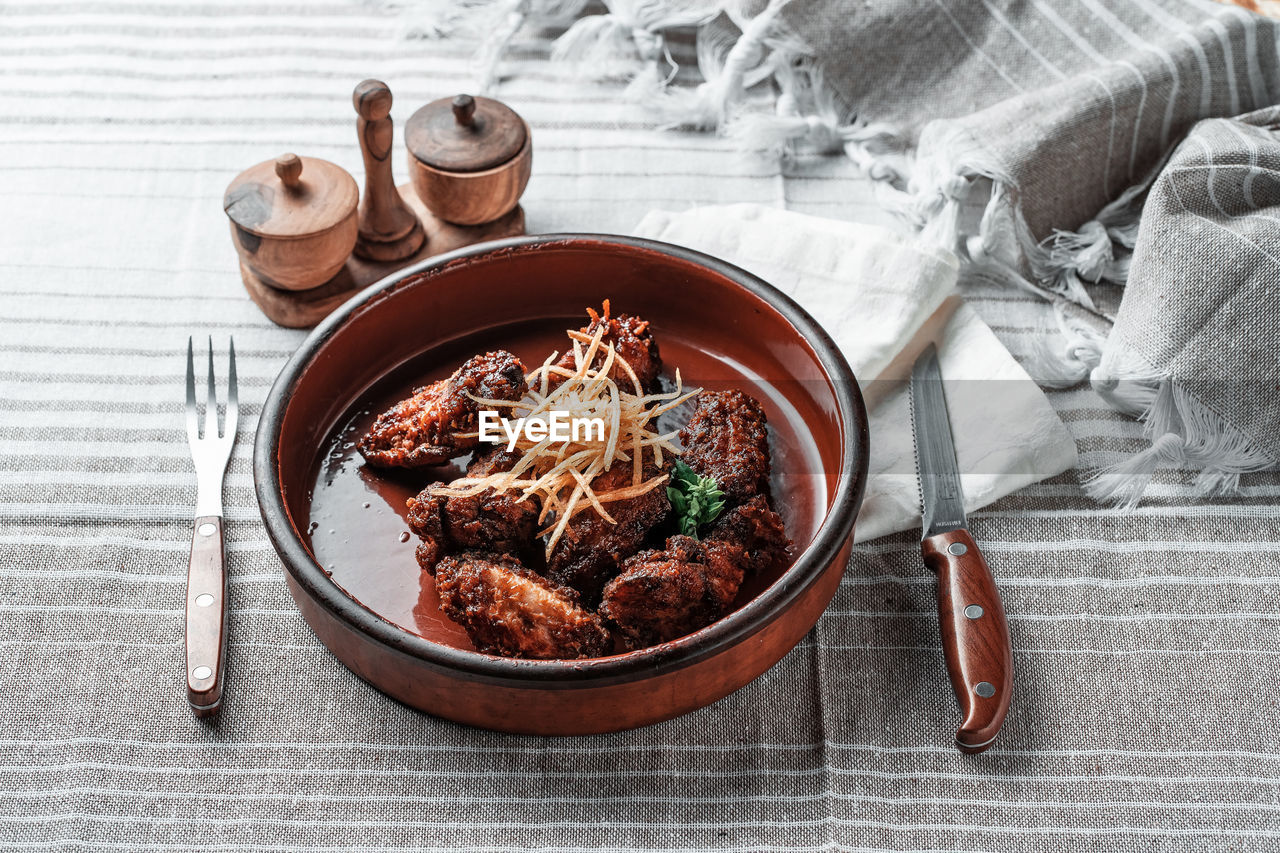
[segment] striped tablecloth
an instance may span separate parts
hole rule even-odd
[[[244,296],[219,201],[227,181],[244,167],[287,150],[329,158],[360,175],[349,91],[364,76],[390,83],[401,122],[419,103],[469,86],[465,44],[398,41],[398,21],[373,3],[278,4],[222,0],[84,3],[13,0],[0,5],[0,818],[0,848],[22,850],[684,849],[1033,850],[1082,846],[1116,851],[1280,849],[1280,519],[1280,476],[1247,476],[1242,498],[1194,501],[1184,475],[1161,480],[1144,506],[1125,516],[1101,509],[1082,495],[1077,471],[1034,487],[974,515],[973,530],[996,567],[1010,615],[1021,688],[997,749],[964,758],[949,745],[958,714],[940,662],[931,580],[909,535],[859,546],[831,608],[803,644],[766,676],[707,710],[633,733],[576,739],[510,737],[462,728],[401,707],[355,679],[318,644],[293,607],[254,506],[250,441],[267,387],[303,334],[273,327]],[[647,210],[750,200],[838,218],[885,221],[853,167],[840,159],[744,159],[714,136],[658,133],[607,84],[587,84],[547,61],[548,34],[521,36],[499,91],[536,129],[535,171],[525,200],[530,230],[629,231]],[[181,690],[183,585],[194,485],[182,425],[183,346],[191,334],[235,335],[240,357],[242,432],[225,484],[231,576],[230,698],[216,723],[193,721]],[[1138,445],[1139,428],[1081,388],[1049,392],[1080,446],[1082,472]],[[1010,291],[973,290],[966,294],[1015,355],[1026,354],[1045,325],[1042,305]],[[692,46],[677,45],[677,58],[691,65]]]

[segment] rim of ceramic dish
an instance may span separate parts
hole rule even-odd
[[[862,498],[868,469],[868,437],[865,404],[848,362],[825,330],[797,303],[768,283],[737,266],[698,251],[650,239],[608,234],[558,233],[492,241],[446,253],[400,270],[356,294],[319,324],[302,343],[277,377],[264,403],[255,439],[253,470],[259,507],[268,535],[292,578],[310,596],[352,629],[392,649],[442,669],[500,683],[537,682],[544,687],[594,687],[682,669],[741,642],[766,627],[818,579],[839,554],[850,536]],[[586,249],[605,247],[641,254],[656,253],[702,266],[768,303],[790,323],[814,351],[837,400],[842,442],[841,466],[831,507],[808,547],[776,581],[736,611],[709,626],[667,643],[608,657],[577,660],[530,660],[501,657],[434,643],[385,620],[347,594],[313,558],[293,524],[284,501],[277,461],[281,425],[293,390],[316,354],[348,319],[370,303],[436,269],[462,261],[475,262],[486,255],[535,251],[547,247]]]

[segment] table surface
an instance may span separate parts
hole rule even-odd
[[[354,678],[320,646],[296,612],[257,514],[249,462],[256,419],[271,381],[304,334],[270,325],[244,295],[219,201],[226,183],[243,167],[286,151],[328,158],[361,175],[349,91],[362,77],[380,76],[394,89],[398,122],[424,101],[470,87],[467,43],[398,39],[402,22],[381,3],[251,4],[230,0],[62,3],[15,0],[0,10],[0,510],[0,843],[6,849],[232,850],[471,849],[1056,849],[1074,839],[1111,850],[1273,849],[1280,844],[1280,607],[1280,476],[1248,476],[1241,497],[1208,501],[1192,498],[1186,471],[1161,475],[1142,508],[1120,516],[1083,496],[1080,477],[1140,445],[1141,426],[1109,409],[1085,387],[1047,392],[1079,443],[1081,467],[974,514],[971,527],[997,571],[1010,616],[1020,690],[997,748],[966,758],[949,746],[958,714],[941,665],[931,578],[910,535],[859,546],[833,604],[809,637],[767,675],[711,708],[636,732],[584,739],[513,737],[462,728],[401,707]],[[852,165],[838,158],[769,159],[740,155],[715,135],[662,133],[610,83],[591,83],[548,61],[549,33],[520,36],[498,92],[536,128],[535,170],[524,201],[530,230],[630,231],[647,210],[747,200],[842,219],[889,222]],[[215,723],[193,721],[181,690],[183,586],[195,489],[182,425],[183,351],[189,335],[237,338],[242,428],[226,480],[231,620],[227,705]],[[965,294],[1015,355],[1025,356],[1049,326],[1042,304],[1013,291],[970,289]],[[678,43],[676,59],[692,64],[691,45]]]

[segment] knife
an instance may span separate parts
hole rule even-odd
[[[967,528],[959,470],[936,348],[931,343],[915,362],[911,375],[910,398],[923,510],[922,552],[925,565],[938,575],[937,595],[940,631],[947,670],[964,718],[956,736],[957,748],[966,753],[981,753],[993,743],[1009,710],[1013,678],[1011,645],[1006,615],[990,569]]]

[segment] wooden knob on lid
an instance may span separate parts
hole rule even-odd
[[[275,172],[286,188],[293,189],[299,187],[303,166],[301,158],[291,152],[277,158],[275,162]]]
[[[475,127],[474,116],[476,105],[474,98],[467,94],[461,94],[454,97],[452,101],[452,110],[457,124],[469,128]]]

